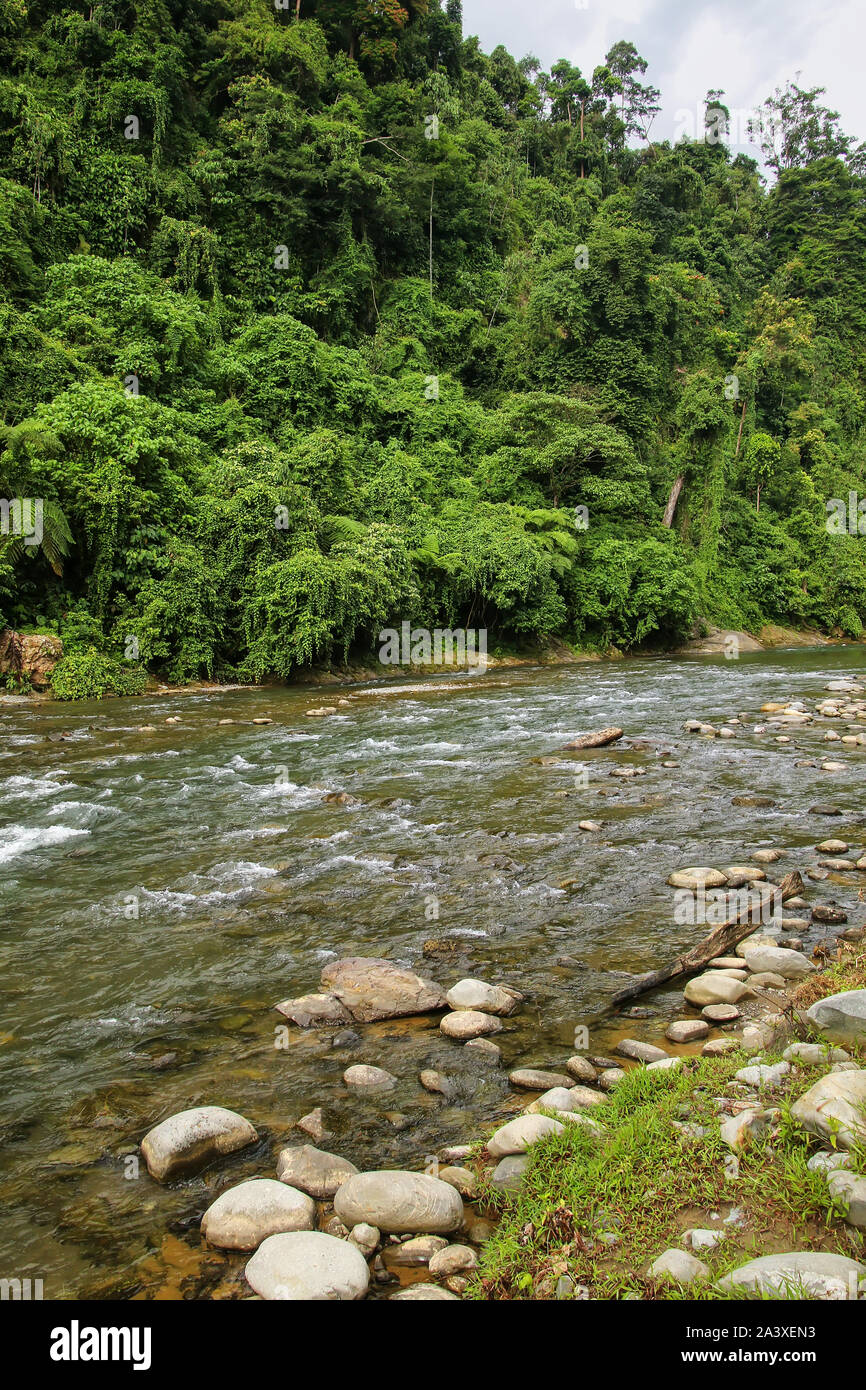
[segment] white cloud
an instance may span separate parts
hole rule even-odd
[[[517,59],[532,51],[546,67],[563,56],[589,74],[617,39],[631,40],[650,64],[645,79],[661,89],[663,109],[652,131],[657,138],[673,138],[679,110],[698,111],[708,87],[724,88],[727,105],[746,113],[799,71],[802,85],[826,87],[826,103],[840,112],[844,131],[866,140],[866,84],[862,80],[859,57],[866,39],[866,8],[860,0],[759,0],[595,0],[588,0],[586,9],[579,8],[580,0],[536,0],[530,7],[522,0],[464,0],[464,33],[478,34],[485,52],[502,43]]]

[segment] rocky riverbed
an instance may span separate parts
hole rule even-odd
[[[479,1146],[509,1124],[545,1119],[590,1133],[626,1075],[674,1073],[745,1043],[744,1064],[767,1049],[768,1020],[859,925],[865,843],[858,791],[863,703],[839,652],[728,663],[690,662],[621,663],[611,667],[351,691],[324,702],[297,692],[238,692],[25,713],[16,702],[5,753],[4,809],[20,816],[3,835],[18,928],[3,941],[6,990],[2,1188],[9,1211],[4,1258],[86,1296],[250,1297],[249,1247],[223,1246],[201,1234],[202,1217],[228,1192],[253,1181],[253,1217],[225,1203],[204,1229],[270,1230],[270,1236],[330,1235],[359,1227],[374,1298],[427,1279],[420,1250],[392,1254],[409,1237],[468,1247],[479,1263],[497,1222],[492,1175],[502,1162],[512,1188],[525,1153],[483,1154]],[[463,1220],[453,1231],[385,1230],[370,1217],[346,1225],[325,1197],[291,1181],[291,1150],[317,1150],[363,1173],[408,1173],[446,1183],[463,1201]],[[244,1117],[245,1144],[203,1151],[206,1161],[158,1179],[149,1173],[142,1138],[172,1116],[205,1108]],[[701,972],[612,1010],[608,1001],[630,980],[687,950],[749,892],[757,915],[747,961],[741,944]],[[385,960],[392,979],[382,1008],[347,962]],[[774,889],[792,870],[802,873],[804,891],[775,912]],[[395,971],[421,981],[394,1011]],[[565,747],[611,729],[622,733],[595,746]],[[470,1265],[445,1277],[473,1280]]]

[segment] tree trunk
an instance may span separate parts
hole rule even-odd
[[[684,482],[684,475],[679,475],[676,479],[671,489],[663,518],[663,525],[667,528],[671,527],[675,511]]]
[[[428,272],[429,274],[429,292],[432,300],[433,294],[433,204],[434,200],[435,178],[431,183],[429,222]]]
[[[764,909],[764,899],[752,909],[759,914],[758,922],[751,920],[749,909],[744,922],[739,913],[715,929],[692,949],[666,966],[639,977],[614,995],[610,1001],[612,1005],[618,1005],[674,978],[701,970],[715,957],[727,954],[743,939],[753,933],[760,924],[760,916]],[[798,895],[804,887],[800,874],[795,870],[784,877],[774,894],[783,904],[788,898]]]
[[[744,401],[743,403],[735,453],[735,460],[738,458],[739,454],[744,421],[746,410],[746,402]]]

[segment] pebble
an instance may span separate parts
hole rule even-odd
[[[709,1033],[709,1024],[703,1020],[685,1019],[674,1021],[668,1026],[665,1035],[672,1043],[683,1044],[699,1040],[707,1037]]]
[[[446,1014],[440,1021],[440,1030],[445,1036],[459,1040],[470,1039],[501,1031],[503,1026],[499,1018],[493,1015],[474,1010],[467,1009]]]
[[[545,1091],[555,1087],[562,1087],[569,1088],[574,1084],[571,1075],[529,1068],[522,1068],[509,1073],[509,1082],[514,1086],[525,1089]]]
[[[348,1068],[343,1074],[343,1080],[346,1085],[361,1088],[367,1087],[389,1089],[397,1084],[397,1078],[383,1069],[375,1066],[361,1064],[357,1064]]]

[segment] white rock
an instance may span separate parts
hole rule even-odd
[[[492,1157],[499,1158],[524,1152],[533,1144],[544,1137],[564,1131],[564,1123],[547,1116],[536,1114],[521,1116],[499,1128],[487,1142],[487,1149]]]
[[[735,1079],[749,1086],[756,1086],[760,1088],[778,1086],[790,1071],[790,1064],[786,1061],[781,1061],[773,1065],[755,1065],[740,1069],[735,1075]]]
[[[778,1295],[785,1298],[811,1297],[821,1299],[841,1300],[857,1296],[858,1281],[866,1274],[866,1265],[844,1256],[829,1253],[808,1251],[769,1255],[751,1261],[718,1281],[714,1287],[723,1292],[739,1289],[771,1296]]]
[[[837,1169],[828,1175],[828,1188],[831,1196],[841,1208],[847,1223],[858,1228],[866,1228],[866,1177],[843,1169]]]
[[[744,1110],[735,1115],[720,1122],[720,1132],[722,1140],[732,1149],[739,1148],[751,1138],[759,1137],[769,1128],[770,1120],[764,1113],[758,1110]]]
[[[850,1167],[852,1160],[850,1154],[845,1154],[834,1151],[830,1152],[822,1150],[811,1157],[808,1161],[806,1167],[813,1172],[818,1172],[826,1174],[837,1169]]]
[[[338,1190],[334,1199],[335,1213],[349,1228],[360,1222],[370,1223],[386,1234],[411,1232],[445,1234],[458,1229],[463,1219],[463,1203],[455,1188],[430,1175],[396,1170],[364,1172],[349,1178]]]
[[[275,1179],[259,1178],[243,1182],[222,1193],[208,1208],[202,1217],[201,1226],[202,1233],[209,1243],[226,1249],[253,1250],[267,1237],[283,1232],[310,1231],[315,1228],[316,1204],[310,1196]]]
[[[264,1241],[246,1265],[245,1276],[252,1289],[266,1300],[291,1301],[346,1301],[360,1299],[367,1293],[370,1277],[367,1263],[360,1251],[351,1243],[323,1233],[311,1231],[272,1235]]]
[[[791,1116],[807,1129],[823,1138],[835,1138],[836,1143],[846,1149],[853,1149],[858,1142],[866,1141],[866,1070],[828,1074],[812,1086],[791,1108]]]
[[[825,1065],[831,1062],[851,1060],[849,1054],[842,1049],[829,1047],[820,1043],[798,1042],[789,1045],[783,1052],[783,1059],[790,1061],[795,1060],[806,1065]]]
[[[668,1249],[654,1261],[649,1270],[649,1277],[656,1278],[671,1279],[680,1283],[689,1283],[708,1277],[710,1271],[706,1265],[688,1252],[676,1249]]]
[[[524,1114],[531,1114],[538,1113],[544,1110],[571,1110],[570,1089],[562,1087],[553,1087],[524,1108]]]
[[[688,1003],[702,1005],[722,1003],[735,1004],[748,993],[747,987],[741,982],[724,975],[717,971],[705,973],[690,980],[685,987],[684,996]]]
[[[152,1128],[142,1140],[141,1149],[150,1175],[160,1182],[198,1170],[216,1157],[227,1155],[257,1141],[258,1135],[251,1123],[238,1113],[218,1106],[204,1106],[176,1113]]]
[[[746,950],[743,957],[749,970],[753,972],[772,972],[786,979],[795,979],[814,972],[816,966],[799,952],[779,947],[755,946]]]
[[[369,1258],[378,1247],[381,1237],[380,1231],[376,1227],[361,1221],[353,1226],[348,1237],[349,1241],[354,1244],[365,1258]]]
[[[683,1233],[683,1241],[693,1251],[702,1250],[712,1250],[725,1239],[725,1233],[716,1229],[706,1228],[690,1228]]]
[[[866,1042],[866,988],[839,993],[823,998],[811,1006],[806,1015],[816,1028],[833,1041],[850,1042]]]
[[[471,1039],[501,1031],[503,1026],[499,1019],[493,1015],[475,1010],[466,1009],[445,1014],[440,1022],[440,1030],[444,1035],[458,1040]]]
[[[446,993],[446,999],[452,1010],[473,1010],[496,1015],[508,1015],[514,1012],[524,997],[518,991],[492,985],[476,979],[468,978],[461,980]]]

